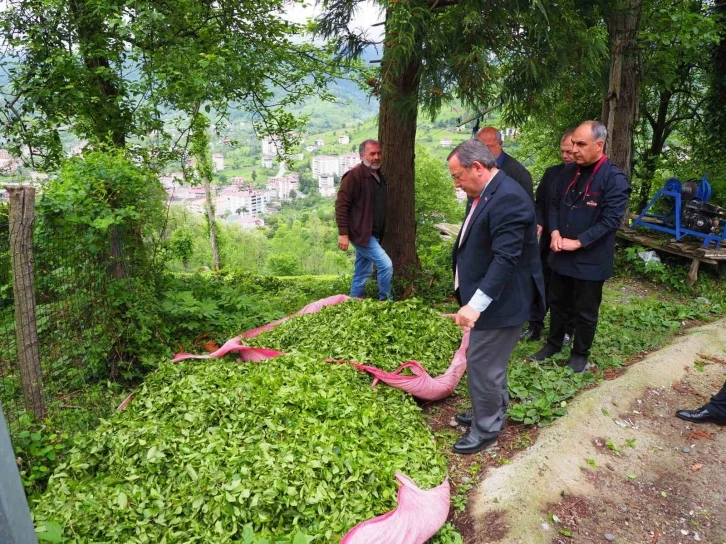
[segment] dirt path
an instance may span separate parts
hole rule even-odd
[[[471,512],[477,544],[492,542],[525,544],[571,542],[578,543],[614,542],[656,544],[698,542],[726,544],[726,427],[689,424],[672,416],[677,408],[698,408],[722,385],[726,376],[726,320],[694,329],[631,367],[621,376],[584,393],[571,403],[567,415],[541,431],[535,444],[503,466],[491,469],[472,496]]]

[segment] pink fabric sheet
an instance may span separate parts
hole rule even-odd
[[[447,520],[450,506],[450,485],[447,477],[441,485],[425,491],[417,487],[413,480],[398,472],[395,477],[399,482],[399,487],[397,500],[398,504],[394,510],[378,517],[359,523],[345,535],[340,544],[423,544],[437,533]]]

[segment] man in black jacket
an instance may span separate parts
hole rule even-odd
[[[535,198],[535,209],[537,220],[537,231],[539,238],[540,257],[545,285],[545,289],[548,291],[551,273],[547,260],[550,252],[549,210],[551,206],[557,178],[566,165],[573,162],[571,136],[574,131],[570,129],[563,134],[560,143],[560,148],[562,163],[550,167],[546,169],[542,178],[536,189]],[[529,340],[536,341],[540,340],[545,318],[548,310],[548,299],[541,305],[536,298],[532,305],[529,326],[520,336],[520,340]],[[564,339],[564,345],[569,344],[574,331],[574,318],[568,325]]]
[[[507,381],[507,365],[524,323],[528,318],[532,297],[545,297],[536,237],[536,222],[533,203],[521,186],[497,168],[493,154],[476,138],[458,145],[448,157],[448,168],[457,188],[462,189],[473,202],[452,251],[452,268],[456,297],[462,306],[457,315],[457,324],[472,327],[467,355],[467,377],[473,412],[456,415],[458,422],[471,427],[469,432],[456,443],[453,450],[461,454],[474,453],[492,445],[503,427],[508,402]]]
[[[501,132],[493,127],[483,127],[477,132],[476,137],[489,148],[494,155],[497,168],[501,170],[508,176],[513,179],[522,186],[529,196],[533,199],[533,184],[532,177],[528,170],[520,163],[515,159],[503,151],[503,138]]]
[[[684,409],[676,411],[676,416],[681,419],[694,423],[715,423],[719,425],[726,425],[726,382],[720,391],[710,399],[710,402],[695,410],[690,410]]]
[[[606,128],[600,122],[588,121],[579,126],[572,135],[573,157],[575,162],[564,167],[557,181],[557,187],[550,211],[549,222],[551,237],[549,264],[552,270],[549,290],[551,315],[551,324],[547,344],[539,351],[531,356],[532,360],[541,361],[559,352],[562,347],[569,316],[575,314],[576,327],[572,353],[568,366],[576,373],[582,373],[589,365],[588,359],[596,331],[604,281],[612,276],[616,233],[627,206],[630,188],[627,178],[621,170],[609,161],[603,152],[607,134]]]

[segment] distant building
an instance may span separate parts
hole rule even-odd
[[[337,156],[321,155],[311,158],[311,168],[313,177],[317,178],[322,175],[331,174],[339,174],[339,162]]]
[[[253,230],[259,228],[264,227],[265,223],[263,219],[258,217],[254,217],[242,215],[233,214],[228,216],[225,220],[227,222],[236,225],[245,230]]]
[[[225,167],[224,162],[224,156],[220,153],[215,153],[212,155],[214,171],[217,172],[224,170]]]
[[[185,167],[188,168],[196,168],[197,163],[197,159],[194,157],[188,157],[185,161]]]
[[[347,154],[338,156],[338,161],[339,167],[337,172],[339,177],[341,177],[347,171],[361,163],[360,155],[356,153],[351,153]]]
[[[323,147],[325,144],[324,140],[322,139],[316,139],[314,143],[315,147]]]
[[[247,185],[247,182],[245,178],[241,176],[234,176],[230,178],[230,184],[235,185]]]
[[[330,197],[335,196],[336,190],[334,186],[334,176],[329,174],[323,174],[318,177],[318,182],[319,194],[324,197]]]
[[[0,148],[0,173],[12,173],[16,172],[19,166],[22,166],[22,160],[12,157],[8,151]]]
[[[338,144],[345,145],[349,144],[350,142],[350,137],[347,135],[342,135],[338,137]]]
[[[268,190],[275,190],[275,198],[282,201],[289,200],[289,195],[292,190],[299,191],[299,174],[295,173],[290,174],[290,175],[282,177],[273,177],[269,178],[267,186]]]
[[[261,143],[263,156],[274,156],[280,154],[282,150],[281,142],[278,136],[268,136],[263,139]]]
[[[77,156],[82,154],[85,148],[88,144],[88,140],[84,140],[77,144],[72,146],[70,149],[70,155],[73,156]]]
[[[451,139],[440,139],[440,147],[445,148],[449,148],[451,147],[453,142],[452,141]]]
[[[236,186],[230,186],[221,190],[215,200],[216,213],[221,215],[227,212],[244,216],[250,216],[255,217],[265,212],[265,196],[263,191],[258,191],[248,188],[243,188]]]
[[[316,150],[316,146],[312,145],[310,146],[306,146],[305,150],[308,152],[314,152]]]
[[[265,168],[272,168],[274,163],[273,157],[271,156],[263,156],[262,159],[262,166]]]

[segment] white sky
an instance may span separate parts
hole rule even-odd
[[[360,28],[368,29],[372,24],[383,20],[383,13],[378,3],[373,0],[369,0],[361,4],[351,25],[351,29]],[[304,5],[297,4],[291,5],[286,14],[286,18],[294,22],[303,23],[308,19],[320,14],[321,8],[312,0],[307,0]],[[383,31],[383,27],[376,27],[372,33],[372,36],[380,36]]]

